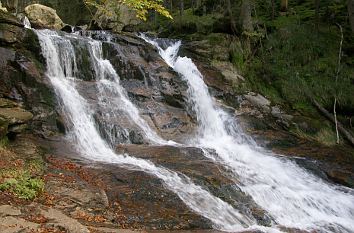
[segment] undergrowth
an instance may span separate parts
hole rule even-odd
[[[0,169],[0,190],[10,192],[19,198],[28,200],[32,200],[42,193],[44,190],[44,182],[41,176],[44,170],[44,161],[40,158],[36,158],[23,161],[24,160],[6,161],[7,164]],[[13,155],[8,151],[9,157]]]

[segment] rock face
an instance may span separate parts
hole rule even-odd
[[[54,29],[59,30],[64,27],[64,24],[57,14],[55,10],[49,7],[39,4],[34,4],[27,6],[25,9],[25,13],[34,28],[43,28]]]
[[[38,40],[33,31],[25,29],[20,21],[15,17],[10,14],[0,11],[0,69],[3,71],[0,76],[0,139],[4,136],[8,135],[13,136],[24,131],[26,128],[44,135],[52,134],[57,131],[54,107],[54,94],[47,80],[43,78],[44,68],[43,63],[43,59],[40,55],[40,48]]]
[[[150,126],[154,130],[161,136],[166,139],[180,141],[185,140],[184,134],[192,134],[195,130],[195,120],[186,102],[187,92],[187,85],[160,57],[158,53],[152,46],[148,45],[139,38],[132,34],[107,35],[101,32],[92,32],[90,36],[104,41],[109,39],[112,43],[103,42],[103,52],[104,58],[108,59],[118,74],[120,83],[127,92],[130,99],[138,108],[141,116]],[[96,103],[100,100],[97,96],[97,82],[95,82],[95,73],[91,62],[89,53],[86,46],[78,40],[71,40],[72,43],[77,51],[76,56],[77,65],[79,71],[77,77],[84,81],[77,84],[81,94],[89,99],[95,107],[95,111],[94,117],[101,132],[106,139],[111,135],[114,134],[117,140],[113,141],[114,144],[125,142],[137,144],[142,144],[147,142],[147,138],[143,139],[143,133],[123,110],[117,110],[119,117],[107,117],[106,111],[111,111]],[[103,129],[105,125],[114,125],[114,127],[108,132]]]
[[[0,11],[0,45],[6,45],[13,44],[17,42],[21,42],[21,40],[24,34],[22,29],[23,25],[16,17],[3,11]],[[6,53],[2,52],[1,55],[6,57],[10,57],[13,55]],[[4,58],[0,58],[0,62],[1,64],[1,60]]]

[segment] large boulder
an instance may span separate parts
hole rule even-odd
[[[63,22],[57,14],[55,10],[49,7],[39,4],[34,4],[27,6],[25,9],[25,13],[31,23],[31,25],[35,28],[43,28],[54,29],[59,30],[64,27],[65,24]]]
[[[2,11],[7,12],[7,11],[6,7],[3,7],[1,1],[0,2],[0,11]]]
[[[120,32],[125,27],[131,25],[136,25],[140,22],[137,18],[135,12],[126,6],[122,4],[113,3],[109,0],[107,4],[104,9],[105,10],[98,9],[94,17],[95,21],[95,22],[99,27],[103,29],[112,30],[116,32]]]

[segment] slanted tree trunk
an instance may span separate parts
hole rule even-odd
[[[311,98],[311,100],[314,105],[323,115],[334,123],[335,123],[335,120],[332,114],[330,113],[318,103],[315,99]],[[350,132],[345,129],[343,125],[339,122],[337,122],[338,129],[345,138],[354,146],[354,137]]]
[[[283,12],[287,12],[288,8],[288,0],[281,0],[281,11]]]

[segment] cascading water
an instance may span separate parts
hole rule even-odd
[[[93,116],[93,111],[87,100],[81,95],[77,89],[77,84],[78,80],[74,78],[78,72],[74,48],[70,40],[74,38],[57,35],[56,31],[42,30],[36,31],[42,48],[42,52],[47,61],[47,75],[55,89],[60,105],[68,123],[72,126],[70,129],[71,140],[80,154],[86,158],[98,162],[111,163],[146,172],[157,177],[162,180],[167,188],[172,191],[188,206],[197,213],[211,220],[215,225],[215,227],[223,230],[232,231],[242,230],[256,223],[253,219],[243,216],[229,204],[214,196],[205,190],[195,184],[187,177],[164,168],[156,166],[149,161],[139,159],[125,155],[116,154],[107,143],[102,138],[96,128]],[[91,50],[91,58],[94,64],[96,72],[100,80],[98,89],[102,91],[97,95],[104,95],[103,91],[108,90],[118,94],[125,107],[133,107],[130,111],[136,109],[127,98],[122,97],[122,89],[114,79],[118,78],[108,61],[103,59],[100,52],[100,42],[94,41],[88,38],[81,37],[77,40],[84,40],[87,45]],[[111,108],[118,107],[118,103],[113,102]]]
[[[269,213],[273,217],[277,224],[287,227],[308,230],[314,230],[321,232],[354,232],[354,190],[327,183],[288,160],[274,155],[257,147],[252,140],[248,140],[232,118],[224,111],[215,105],[201,74],[190,58],[177,56],[181,42],[174,43],[165,50],[161,48],[157,42],[141,35],[144,40],[157,47],[161,56],[188,84],[189,88],[188,92],[190,103],[195,110],[197,119],[200,126],[195,146],[214,149],[217,153],[217,157],[213,157],[213,160],[219,161],[232,171],[242,183],[241,189],[252,197],[256,203]],[[214,155],[205,154],[209,157]]]
[[[25,28],[30,29],[31,29],[31,24],[28,18],[26,17],[28,16],[24,16],[22,20],[23,23]]]
[[[107,106],[105,114],[110,116],[111,118],[118,117],[115,110],[119,109],[126,112],[130,117],[133,122],[138,125],[140,129],[142,129],[145,134],[147,139],[154,143],[161,144],[174,144],[173,142],[169,142],[163,139],[154,131],[150,127],[140,116],[138,110],[132,103],[128,98],[126,93],[124,89],[120,86],[119,82],[119,78],[116,72],[111,64],[108,60],[103,59],[102,44],[100,41],[91,40],[88,47],[98,82],[99,97],[101,103]],[[109,98],[109,96],[113,96],[115,98]],[[108,92],[111,95],[107,95]]]

